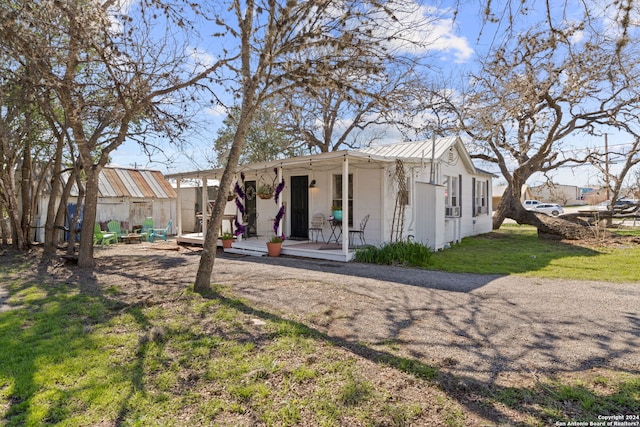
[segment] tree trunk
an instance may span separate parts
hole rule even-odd
[[[208,225],[198,270],[194,286],[194,291],[202,293],[210,292],[211,288],[210,284],[213,267],[215,261],[218,230],[222,220],[226,203],[227,192],[231,185],[242,150],[248,128],[253,116],[253,108],[246,106],[251,99],[245,98],[241,114],[229,155],[226,166],[221,179],[219,189],[212,214],[212,218]]]
[[[21,167],[21,179],[20,183],[22,212],[21,213],[20,224],[25,241],[27,246],[32,242],[31,233],[31,225],[33,217],[32,204],[32,168],[31,149],[30,144],[26,143],[23,150],[23,157]]]
[[[44,253],[47,255],[54,255],[58,242],[60,229],[56,228],[58,217],[56,213],[56,208],[63,184],[62,183],[62,156],[63,142],[62,138],[58,138],[51,172],[52,176],[50,184],[51,188],[47,208],[47,212],[45,226]],[[66,200],[60,200],[59,204],[66,204]]]
[[[15,190],[15,182],[14,175],[10,174],[8,178],[9,182],[5,189],[5,199],[7,203],[7,210],[9,217],[10,229],[11,231],[12,245],[15,249],[22,250],[27,249],[27,246],[21,223],[17,198]]]
[[[3,245],[8,245],[10,237],[10,231],[7,225],[5,215],[4,217],[5,207],[2,198],[0,198],[0,226],[1,240]]]
[[[76,182],[78,190],[78,196],[76,202],[76,211],[72,219],[70,217],[69,226],[69,238],[67,248],[67,255],[71,256],[75,255],[76,239],[79,221],[81,215],[84,210],[85,188],[81,180],[78,170],[74,170],[72,177]],[[60,213],[59,209],[58,213]]]
[[[201,293],[211,292],[211,276],[215,260],[218,234],[218,230],[222,220],[226,203],[227,192],[231,185],[241,153],[246,131],[251,120],[250,116],[240,120],[229,154],[226,166],[221,179],[219,189],[214,206],[211,220],[208,225],[199,266],[194,285],[194,291]]]
[[[85,268],[92,268],[96,265],[93,256],[93,243],[94,225],[96,221],[98,190],[98,177],[100,169],[94,165],[88,168],[83,168],[86,174],[85,197],[83,220],[81,231],[78,262],[78,266]]]
[[[493,223],[494,229],[498,229],[506,217],[515,220],[518,224],[525,225],[531,225],[537,228],[540,237],[555,237],[570,240],[579,240],[594,237],[594,231],[587,222],[576,220],[571,220],[560,217],[553,217],[542,213],[538,213],[526,210],[522,205],[519,198],[514,195],[514,193],[520,194],[519,188],[516,192],[512,191],[512,187],[508,186],[504,193],[496,211]]]

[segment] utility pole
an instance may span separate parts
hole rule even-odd
[[[610,186],[609,163],[608,140],[608,134],[604,132],[605,159],[605,173],[606,195],[606,200],[610,200]]]

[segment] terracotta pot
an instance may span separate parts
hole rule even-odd
[[[232,239],[230,240],[222,240],[222,247],[226,249],[227,248],[231,248],[232,246],[233,241]]]
[[[282,245],[282,243],[275,243],[267,242],[268,255],[271,257],[276,257],[280,256],[281,249]]]

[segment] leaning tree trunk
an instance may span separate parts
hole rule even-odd
[[[211,220],[208,225],[203,245],[203,249],[194,285],[194,291],[201,293],[207,292],[211,290],[211,276],[215,260],[217,245],[218,230],[222,220],[226,203],[227,192],[231,185],[241,153],[244,142],[247,129],[251,119],[251,113],[250,113],[240,120],[229,154],[226,166],[221,179],[219,189],[214,206]]]
[[[499,228],[505,218],[512,219],[522,225],[531,225],[537,228],[540,237],[553,237],[561,239],[574,240],[579,240],[591,238],[595,236],[594,231],[588,223],[577,218],[573,218],[553,217],[545,214],[529,211],[525,209],[519,199],[515,197],[510,188],[507,188],[497,208],[493,223],[494,229]]]

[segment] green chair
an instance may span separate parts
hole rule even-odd
[[[101,230],[100,226],[97,222],[94,226],[94,236],[93,241],[94,245],[98,243],[102,245],[113,243],[117,243],[117,238],[115,233],[107,233]]]
[[[163,229],[152,229],[151,234],[149,238],[149,241],[153,242],[156,237],[161,238],[165,241],[167,240],[167,235],[170,231],[171,229],[172,221],[171,218],[168,222],[167,226]]]
[[[141,236],[149,241],[153,241],[152,234],[153,236],[153,219],[151,218],[146,218],[142,223],[142,228],[137,230],[136,229],[136,233],[140,234]]]
[[[121,226],[120,222],[116,220],[112,220],[107,223],[107,228],[110,233],[114,233],[115,234],[117,239],[121,240],[123,234],[121,230]]]

